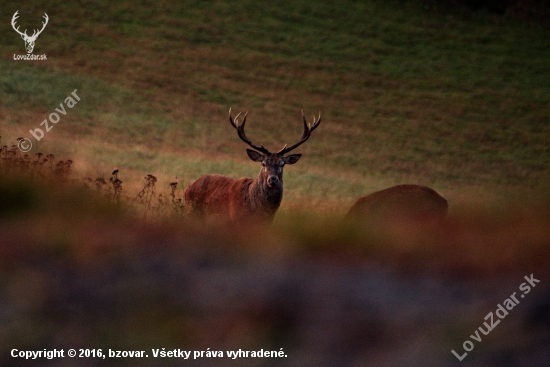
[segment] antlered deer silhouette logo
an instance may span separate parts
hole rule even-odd
[[[28,54],[32,54],[35,44],[36,40],[45,28],[47,24],[49,19],[47,14],[45,13],[44,17],[45,21],[43,23],[42,29],[38,30],[34,30],[33,34],[30,36],[27,35],[27,29],[23,32],[19,31],[19,25],[16,29],[16,20],[19,16],[17,10],[13,15],[11,23],[13,28],[17,33],[21,35],[25,43],[25,47]]]

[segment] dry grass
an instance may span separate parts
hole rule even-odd
[[[330,209],[349,205],[356,197],[400,183],[419,183],[434,187],[456,202],[468,189],[484,194],[496,192],[504,196],[548,185],[548,121],[549,111],[547,28],[494,15],[426,10],[410,4],[374,1],[363,4],[348,2],[339,4],[296,2],[258,9],[254,4],[213,2],[206,7],[199,4],[178,5],[166,3],[154,10],[145,2],[138,5],[105,3],[101,11],[83,15],[81,8],[53,0],[49,4],[60,11],[55,25],[40,37],[51,61],[39,64],[1,63],[3,79],[0,120],[3,135],[13,139],[28,133],[74,88],[81,90],[83,101],[43,140],[41,149],[72,157],[82,165],[120,168],[135,175],[131,182],[153,173],[164,186],[179,176],[191,181],[208,172],[253,177],[259,169],[248,162],[242,145],[227,123],[227,109],[250,110],[250,136],[273,150],[299,137],[301,108],[309,114],[322,110],[323,125],[303,148],[304,158],[288,175],[284,205],[289,209],[299,205],[319,210],[324,202]],[[6,58],[21,48],[20,40],[5,34]],[[36,5],[26,5],[19,13],[40,13]]]
[[[246,228],[250,225],[245,221],[237,234],[225,233],[230,238],[236,236],[238,245],[247,251],[288,252],[289,257],[301,253],[327,256],[337,261],[356,261],[382,262],[407,271],[422,272],[427,271],[431,274],[462,276],[501,274],[512,271],[545,268],[549,252],[550,234],[549,197],[548,190],[519,195],[513,200],[504,200],[495,196],[480,200],[476,194],[457,202],[444,224],[435,228],[432,224],[386,219],[379,221],[362,219],[352,220],[344,219],[342,207],[331,207],[331,202],[316,202],[311,205],[322,209],[313,214],[297,205],[284,208],[278,214],[272,228]],[[37,153],[32,157],[19,151],[15,145],[3,145],[1,153],[0,169],[7,192],[4,196],[4,211],[8,213],[17,209],[20,200],[27,205],[30,221],[33,217],[33,200],[41,189],[46,196],[51,196],[47,201],[72,208],[82,201],[93,207],[110,207],[119,218],[114,220],[114,224],[128,220],[160,227],[172,223],[201,232],[203,227],[216,226],[216,220],[206,224],[187,218],[183,198],[183,182],[175,181],[159,187],[158,178],[151,174],[132,182],[125,179],[125,172],[117,169],[108,177],[80,177],[72,171],[73,160],[59,160],[52,154]],[[41,211],[45,210],[43,200],[37,200]],[[256,242],[256,238],[263,238],[261,243]],[[102,220],[100,216],[94,220]]]
[[[0,306],[10,314],[0,319],[0,364],[13,364],[10,352],[14,345],[31,350],[98,347],[107,350],[147,350],[154,348],[197,350],[278,350],[283,347],[288,357],[274,365],[309,365],[313,357],[321,364],[345,365],[350,358],[364,366],[375,359],[380,366],[411,365],[426,361],[439,366],[453,366],[450,350],[458,347],[496,305],[516,290],[524,275],[534,274],[541,282],[502,323],[469,358],[475,367],[500,358],[537,358],[547,347],[547,287],[550,234],[550,198],[545,192],[521,197],[521,201],[468,204],[456,209],[442,227],[435,229],[418,223],[396,222],[344,222],[342,216],[320,212],[315,215],[295,209],[281,212],[271,228],[249,227],[246,223],[230,228],[182,218],[175,183],[165,192],[152,174],[139,180],[140,189],[128,193],[124,171],[112,171],[110,179],[81,180],[75,172],[59,171],[57,158],[26,159],[17,150],[3,149],[0,170],[0,287],[3,295]],[[151,366],[152,359],[116,359],[118,365]],[[242,366],[251,360],[216,359],[218,366]],[[410,351],[423,349],[422,357]]]

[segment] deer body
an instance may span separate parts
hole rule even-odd
[[[187,189],[185,193],[185,199],[191,210],[199,214],[211,216],[223,216],[227,214],[229,218],[239,219],[251,215],[269,220],[272,219],[281,202],[283,193],[282,186],[275,188],[269,188],[263,187],[259,181],[261,174],[256,179],[246,178],[235,179],[219,175],[207,175],[200,178]]]
[[[233,120],[230,110],[230,121],[233,127],[237,129],[239,137],[256,150],[247,149],[247,153],[250,159],[256,162],[261,162],[262,167],[256,179],[248,178],[235,179],[220,175],[207,175],[200,178],[187,188],[185,192],[185,200],[190,214],[223,217],[234,223],[246,218],[254,218],[268,222],[272,221],[275,214],[281,203],[283,194],[283,167],[287,164],[295,164],[300,158],[302,154],[295,154],[284,156],[284,154],[294,149],[306,141],[312,132],[320,124],[320,117],[309,126],[304,118],[304,132],[299,142],[290,147],[286,146],[277,153],[270,152],[262,146],[255,145],[245,136],[244,129],[246,118],[245,114],[242,125],[238,125],[238,116]]]

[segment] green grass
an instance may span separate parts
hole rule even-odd
[[[19,9],[24,27],[38,26],[44,10],[50,17],[50,23],[38,40],[35,53],[47,53],[49,62],[29,63],[11,61],[12,53],[24,53],[22,40],[7,26],[0,39],[6,46],[0,66],[0,122],[4,140],[24,136],[50,113],[74,88],[81,92],[82,100],[42,143],[68,153],[78,151],[78,158],[90,163],[171,176],[185,176],[192,180],[208,172],[234,176],[255,175],[258,168],[246,159],[244,147],[227,121],[227,110],[249,110],[248,136],[274,150],[300,137],[300,108],[310,116],[321,109],[324,121],[307,144],[299,149],[305,158],[285,173],[286,197],[304,204],[322,201],[344,201],[397,183],[424,183],[453,195],[473,187],[490,192],[522,191],[549,183],[550,147],[550,30],[540,25],[488,14],[449,10],[432,11],[412,3],[372,1],[312,2],[304,0],[261,4],[252,1],[162,2],[96,2],[85,11],[80,5],[56,1],[3,6],[7,15]]]
[[[8,354],[14,348],[25,350],[96,348],[119,350],[148,350],[152,348],[209,350],[284,350],[296,365],[311,363],[311,351],[325,344],[335,348],[314,356],[320,365],[377,360],[388,366],[395,355],[401,364],[417,365],[427,360],[451,361],[450,349],[458,348],[502,294],[509,294],[526,273],[542,278],[541,285],[496,333],[469,357],[469,363],[543,355],[546,334],[528,322],[544,306],[550,242],[550,30],[534,23],[460,9],[423,9],[419,1],[367,0],[271,2],[236,1],[132,2],[33,0],[18,4],[0,0],[4,16],[0,28],[0,132],[2,145],[27,136],[76,88],[82,99],[33,149],[57,156],[37,167],[3,150],[0,162],[0,365],[18,363]],[[250,110],[246,131],[251,139],[274,150],[300,138],[302,108],[308,117],[321,110],[324,119],[309,141],[297,150],[304,158],[284,170],[285,197],[272,225],[266,229],[235,226],[220,228],[182,216],[173,200],[182,198],[184,186],[205,173],[255,177],[261,167],[247,158],[244,145],[227,120],[229,106],[236,112]],[[401,183],[419,183],[434,187],[450,200],[450,214],[441,228],[390,220],[386,223],[346,221],[342,215],[357,197]],[[35,52],[48,54],[48,62],[13,62],[13,53],[24,54],[23,43],[7,20],[18,9],[22,28],[38,27],[45,11],[51,21],[37,42]],[[108,176],[118,167],[124,201],[119,204]],[[56,163],[67,158],[74,160],[68,180],[56,173]],[[136,197],[148,173],[160,179],[142,198]],[[108,182],[97,192],[95,182],[83,187],[82,177],[103,178]],[[150,359],[120,360],[116,365],[149,365]],[[221,365],[243,365],[243,360],[225,359]],[[28,177],[9,177],[27,168]],[[178,181],[173,198],[168,183]]]
[[[44,70],[28,64],[19,64],[9,61],[2,61],[0,65],[0,71],[2,75],[1,93],[2,97],[2,105],[7,108],[22,109],[28,109],[49,107],[54,108],[76,89],[78,94],[86,95],[87,103],[82,103],[77,110],[81,113],[87,112],[88,116],[93,117],[93,112],[97,112],[97,107],[118,104],[125,106],[130,100],[128,93],[114,88],[107,83],[97,79],[82,77],[67,72]]]

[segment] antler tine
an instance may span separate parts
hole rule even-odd
[[[319,115],[317,119],[315,119],[315,115],[313,115],[313,123],[311,127],[311,131],[312,131],[317,128],[320,123],[321,119],[321,111],[319,111]]]
[[[247,114],[248,116],[248,110],[243,117],[243,123],[241,124],[243,127],[244,130],[244,126],[246,122]],[[239,114],[240,116],[240,113]]]
[[[304,131],[300,140],[304,139],[310,127],[307,122],[307,120],[304,114],[303,110],[301,110],[302,116],[304,127]]]
[[[321,119],[321,112],[319,112],[319,116],[316,120],[315,116],[314,116],[312,124],[308,124],[302,109],[302,116],[304,127],[304,131],[299,141],[295,144],[289,147],[288,148],[286,144],[277,154],[285,154],[291,151],[299,146],[309,139],[311,132],[317,128],[320,123]]]
[[[235,129],[237,129],[238,125],[238,119],[241,113],[239,112],[236,116],[234,120],[231,114],[231,107],[229,110],[229,116],[230,122]]]
[[[14,14],[12,18],[12,26],[16,26],[15,25],[17,18],[19,18],[18,11],[18,9]]]
[[[42,17],[45,19],[45,22],[42,22],[43,26],[41,30],[37,31],[35,31],[35,33],[37,32],[36,36],[38,36],[45,28],[48,23],[49,19],[49,16],[48,18],[47,13],[44,13],[46,14]]]
[[[248,110],[244,115],[242,124],[238,125],[238,118],[241,113],[240,113],[233,119],[231,115],[231,108],[229,114],[231,125],[232,123],[233,127],[237,129],[238,136],[246,143],[250,146],[256,150],[265,154],[269,154],[270,153],[263,145],[259,145],[259,146],[255,144],[247,138],[247,137],[244,130],[247,116],[248,114]]]
[[[24,33],[20,31],[19,30],[20,25],[19,27],[18,25],[16,29],[16,21],[18,17],[19,19],[18,11],[18,9],[14,14],[12,18],[12,19],[11,23],[14,30],[21,35],[26,35],[26,29]]]

